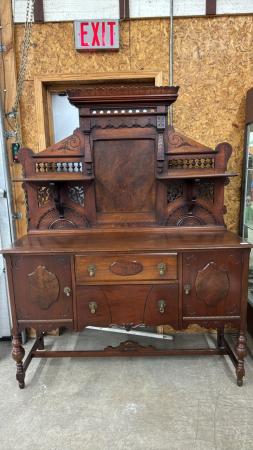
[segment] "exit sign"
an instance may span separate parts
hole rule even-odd
[[[90,21],[82,20],[74,22],[75,30],[75,46],[77,50],[85,51],[104,50],[115,50],[119,49],[119,21],[116,19],[112,19],[108,20],[94,20]]]

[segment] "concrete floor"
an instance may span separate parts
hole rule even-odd
[[[15,364],[11,357],[11,342],[0,342],[0,450],[41,450],[47,448],[51,450],[128,450],[239,450],[253,450],[253,340],[249,338],[249,353],[246,360],[246,377],[241,388],[237,387],[234,368],[227,356],[181,357],[143,357],[137,358],[37,359],[31,362],[26,375],[26,387],[21,391],[15,378]],[[85,330],[84,333],[74,334],[66,332],[59,337],[46,336],[46,348],[64,350],[92,348],[100,349],[108,345],[115,345],[126,339],[125,335]],[[139,342],[143,345],[150,343],[161,348],[174,346],[179,347],[214,346],[215,335],[191,335],[176,335],[174,341],[161,341],[139,337]],[[27,354],[33,341],[30,341],[24,346]]]

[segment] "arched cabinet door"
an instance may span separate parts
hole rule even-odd
[[[17,319],[23,321],[25,320],[29,322],[33,320],[60,320],[73,319],[72,292],[71,276],[70,257],[58,255],[54,256],[32,256],[22,255],[22,256],[12,256],[14,293]]]
[[[234,251],[206,252],[194,252],[184,253],[183,258],[183,316],[186,318],[217,316],[217,317],[224,316],[229,318],[240,316],[240,303],[242,264],[242,256],[241,251]]]

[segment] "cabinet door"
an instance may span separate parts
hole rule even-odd
[[[73,318],[71,277],[70,256],[25,256],[16,256],[12,257],[12,267],[14,292],[17,318],[21,320],[28,320],[69,319]],[[64,288],[69,288],[69,292],[64,292]]]
[[[183,258],[183,314],[184,318],[194,317],[219,316],[236,316],[240,315],[241,276],[242,274],[242,253],[239,251],[231,251],[209,252],[202,252],[184,253]]]

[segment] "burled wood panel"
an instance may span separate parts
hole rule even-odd
[[[225,189],[225,203],[228,211],[224,218],[229,229],[237,233],[239,225],[239,211],[244,132],[245,102],[246,91],[253,86],[253,50],[252,41],[253,21],[252,16],[245,16],[198,18],[175,18],[174,23],[174,85],[180,85],[179,97],[174,106],[174,128],[209,147],[214,148],[219,142],[226,141],[232,145],[233,151],[228,167],[228,171],[239,172],[240,176],[231,180],[230,184]],[[120,23],[120,52],[89,52],[79,53],[75,51],[73,37],[73,24],[69,22],[38,24],[33,26],[27,69],[21,101],[21,111],[23,144],[38,151],[37,123],[35,113],[33,81],[34,74],[67,73],[117,71],[154,70],[163,71],[163,85],[169,84],[169,38],[170,24],[169,19],[157,19],[153,20],[134,20]],[[19,69],[23,34],[23,25],[16,25],[15,30],[17,65]]]

